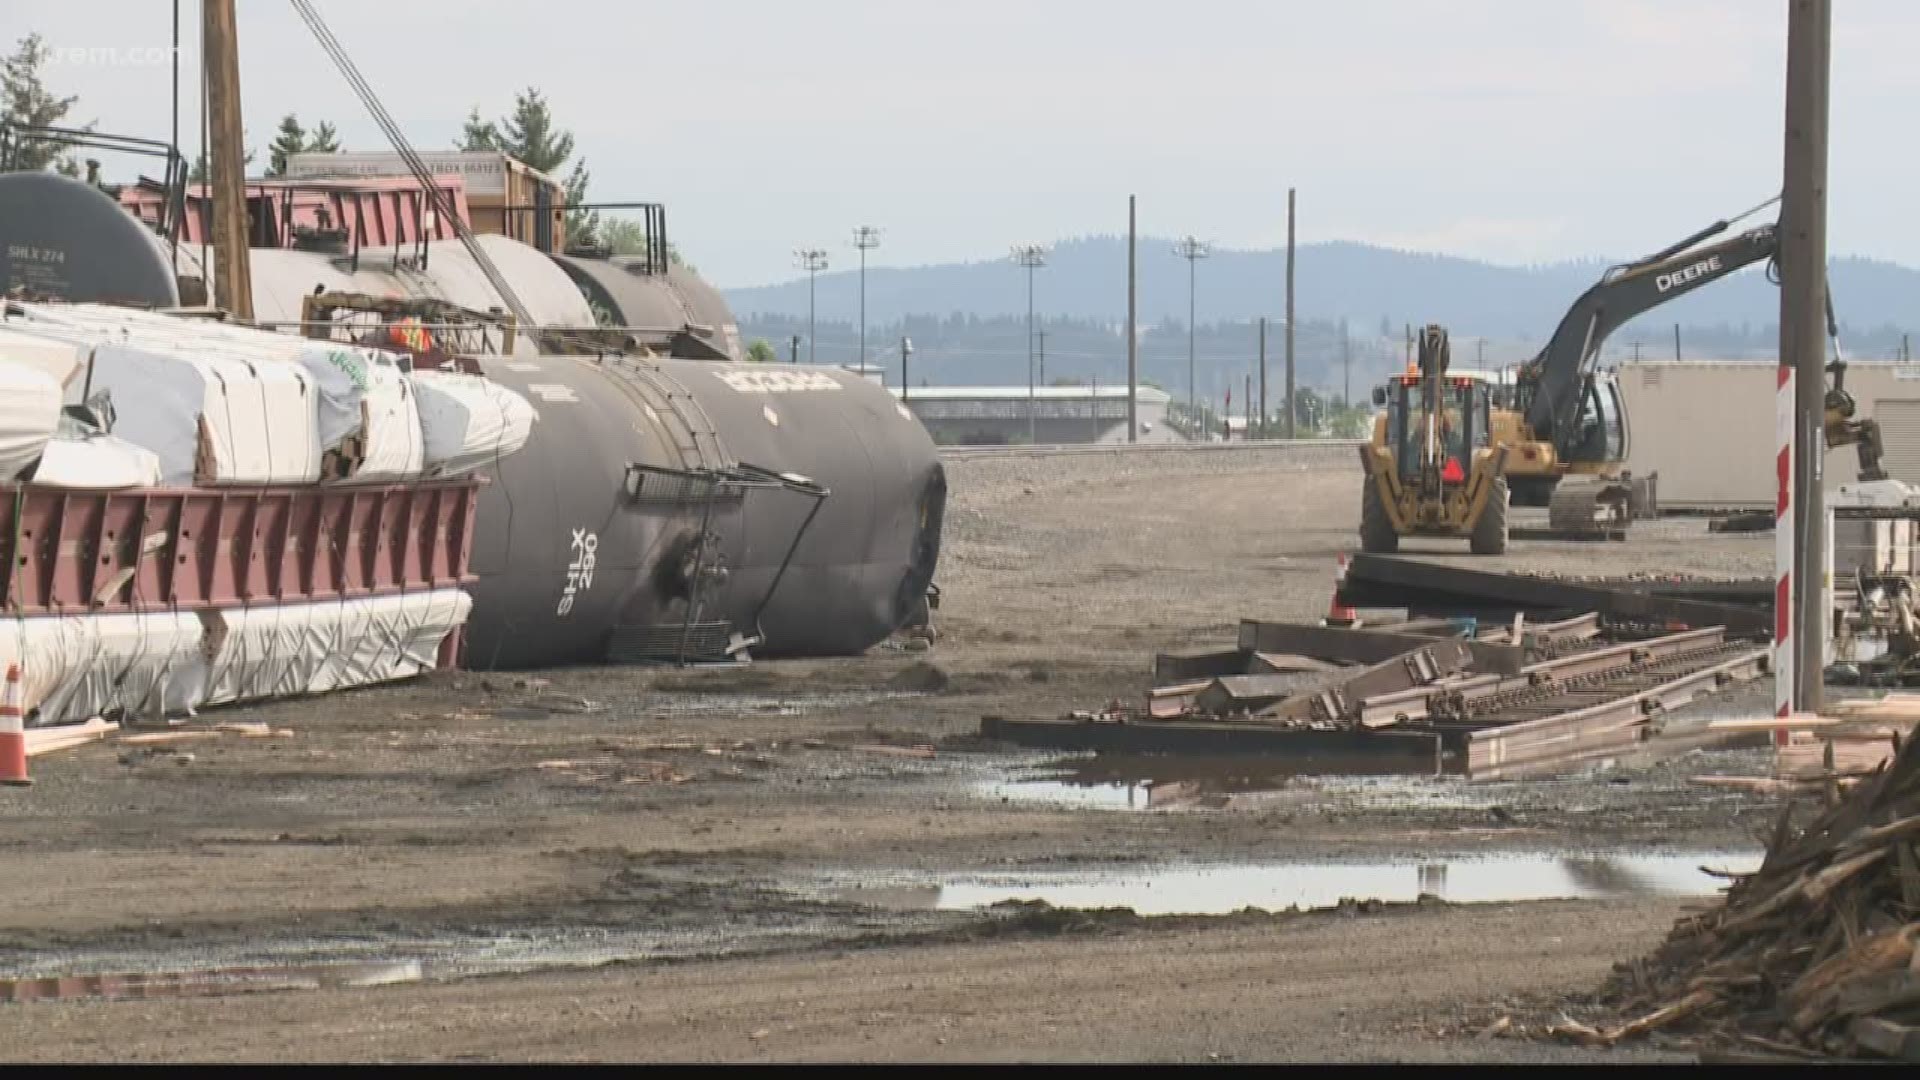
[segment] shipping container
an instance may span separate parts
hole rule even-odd
[[[1776,365],[1770,361],[1628,361],[1618,367],[1629,427],[1629,466],[1635,475],[1658,474],[1659,499],[1663,508],[1705,510],[1773,507],[1776,497]],[[1857,361],[1847,364],[1845,387],[1857,403],[1857,417],[1879,419],[1885,443],[1883,466],[1893,478],[1920,485],[1920,363]],[[1855,480],[1859,472],[1857,449],[1849,444],[1828,451],[1824,474],[1829,485]]]

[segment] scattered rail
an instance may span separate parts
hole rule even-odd
[[[1148,453],[1176,453],[1232,452],[1258,450],[1327,450],[1329,457],[1350,458],[1354,449],[1363,444],[1358,440],[1253,440],[1214,442],[1035,444],[1031,445],[983,446],[943,446],[938,449],[944,459]]]

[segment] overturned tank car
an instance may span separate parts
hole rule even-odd
[[[480,358],[485,375],[525,395],[541,415],[525,448],[490,471],[471,566],[477,577],[463,663],[474,669],[531,667],[570,662],[687,661],[763,656],[853,654],[923,616],[939,548],[946,483],[935,447],[921,424],[882,388],[843,369],[693,361],[546,355]]]

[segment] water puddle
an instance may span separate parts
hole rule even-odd
[[[1064,758],[1028,768],[976,785],[975,794],[985,798],[1082,808],[1124,810],[1180,810],[1246,807],[1294,789],[1316,788],[1314,782],[1301,783],[1302,778],[1333,776],[1366,777],[1403,777],[1403,771],[1376,757],[1303,756],[1269,757],[1242,755],[1227,757],[1172,755],[1101,755]]]
[[[345,963],[254,965],[179,970],[125,971],[91,974],[0,977],[0,1003],[90,998],[123,999],[200,996],[221,996],[245,993],[343,987],[368,987],[420,981],[424,975],[422,963],[410,960]]]
[[[1005,901],[1044,901],[1055,906],[1087,909],[1127,907],[1142,915],[1231,913],[1249,907],[1273,911],[1333,907],[1344,899],[1407,902],[1428,894],[1454,903],[1605,898],[1645,895],[1709,896],[1724,888],[1726,878],[1703,871],[1702,866],[1724,873],[1747,873],[1759,867],[1760,854],[1697,853],[1693,854],[1540,854],[1405,860],[1369,863],[1313,862],[1145,868],[1122,872],[959,876],[915,888],[892,882],[877,888],[855,887],[837,890],[839,898],[867,904],[941,910],[978,908]]]
[[[230,995],[265,992],[371,987],[411,982],[440,982],[477,976],[594,967],[612,963],[708,955],[828,931],[827,923],[802,921],[790,926],[661,932],[589,928],[531,928],[408,939],[291,939],[243,948],[204,950],[189,946],[174,954],[108,950],[0,956],[12,973],[0,975],[0,1003],[92,998],[121,999]]]

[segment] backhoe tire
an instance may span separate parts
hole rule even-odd
[[[1502,555],[1506,553],[1508,542],[1508,513],[1510,502],[1510,491],[1505,477],[1495,479],[1478,518],[1473,524],[1470,536],[1470,551],[1476,555]]]
[[[1390,554],[1397,552],[1399,536],[1394,529],[1375,479],[1367,476],[1363,481],[1360,533],[1361,547],[1365,553]]]

